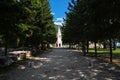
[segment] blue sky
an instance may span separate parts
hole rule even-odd
[[[67,11],[68,3],[69,2],[71,1],[69,0],[49,0],[51,7],[52,14],[54,15],[54,19],[55,23],[56,24],[60,25],[63,21],[63,17],[64,19],[66,17],[65,12]]]

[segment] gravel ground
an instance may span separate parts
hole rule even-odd
[[[41,55],[36,57],[32,57],[31,60],[26,61],[25,63],[8,71],[7,73],[0,77],[0,80],[120,80],[120,68],[114,65],[97,60],[89,57],[82,56],[78,51],[71,49],[62,49],[56,48],[58,49],[54,49],[50,52],[47,52]]]

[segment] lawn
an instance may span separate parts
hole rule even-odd
[[[97,53],[109,54],[110,50],[108,49],[97,49]],[[120,49],[115,49],[117,50],[113,50],[113,54],[119,54],[120,56]],[[89,49],[90,54],[91,53],[95,52],[95,50],[93,49]]]
[[[97,49],[98,57],[98,58],[103,60],[109,62],[109,61],[110,55],[109,57],[110,50],[108,49]],[[119,67],[120,65],[120,49],[115,49],[117,50],[113,50],[113,63],[118,65]],[[96,51],[94,49],[89,49],[90,56],[92,52],[92,54]]]

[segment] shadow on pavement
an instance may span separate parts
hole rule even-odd
[[[36,57],[32,57],[23,64],[20,65],[12,70],[11,70],[6,74],[9,79],[7,80],[120,80],[120,68],[112,65],[108,63],[103,62],[89,57],[80,56],[82,55],[77,51],[72,49],[67,49],[58,48],[54,49],[52,50],[54,51],[46,53]]]

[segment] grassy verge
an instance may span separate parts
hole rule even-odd
[[[98,58],[105,61],[109,62],[109,53],[110,53],[109,49],[98,49],[97,51],[98,55],[97,59]],[[117,50],[113,50],[113,64],[115,64],[119,66],[120,66],[120,49],[115,49]],[[93,55],[92,54],[94,55],[95,50],[93,49],[89,49],[89,55]]]
[[[110,50],[108,49],[97,49],[97,53],[108,53],[109,55]],[[119,54],[120,56],[120,49],[115,49],[117,50],[113,50],[113,54]],[[89,52],[95,52],[95,50],[93,49],[89,49]]]

